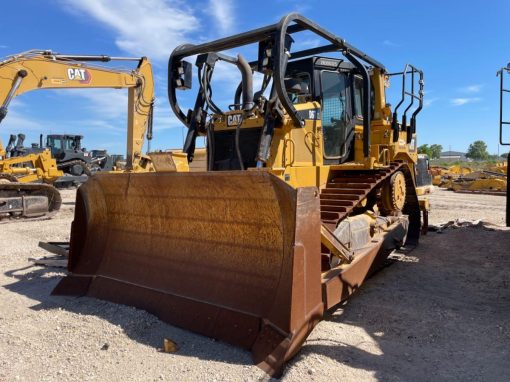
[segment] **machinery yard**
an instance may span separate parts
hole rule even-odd
[[[330,314],[312,331],[299,354],[287,364],[282,380],[350,381],[391,380],[478,380],[507,381],[510,340],[510,261],[508,254],[510,235],[506,228],[487,225],[446,230],[441,234],[432,232],[421,238],[420,246],[406,256],[401,256],[369,280],[353,299]],[[144,311],[91,298],[57,297],[49,294],[65,272],[58,268],[32,266],[29,258],[45,256],[47,252],[37,248],[38,242],[68,240],[73,210],[74,190],[65,190],[61,210],[50,225],[40,221],[26,221],[2,225],[0,260],[0,380],[4,381],[163,380],[263,380],[269,378],[252,363],[249,352],[166,324]],[[486,195],[470,195],[437,189],[429,197],[433,206],[429,223],[435,224],[459,218],[470,220],[479,219],[503,226],[505,197]],[[165,337],[177,343],[178,351],[171,354],[161,351]]]
[[[273,2],[271,14],[249,21],[256,11],[245,9],[243,18],[233,17],[242,2],[152,0],[148,2],[104,0],[60,0],[37,12],[38,1],[25,8],[52,28],[34,26],[45,46],[50,43],[59,50],[24,49],[39,40],[26,35],[26,22],[13,24],[0,46],[7,54],[0,61],[0,122],[9,139],[0,138],[0,381],[510,381],[510,122],[510,63],[502,67],[504,47],[493,45],[485,51],[481,40],[493,42],[497,24],[490,15],[491,30],[474,30],[455,6],[446,13],[436,5],[421,4],[419,18],[409,6],[369,15],[360,32],[359,22],[332,16],[360,12],[359,4],[334,4],[331,15],[320,7],[302,9],[313,18],[296,12],[293,2]],[[477,23],[485,7],[463,7]],[[72,38],[56,31],[73,29],[86,34]],[[422,25],[421,8],[429,8],[428,25]],[[414,20],[407,27],[390,21],[389,14],[397,20]],[[363,7],[363,21],[373,7]],[[46,18],[52,11],[64,17]],[[473,44],[482,61],[473,56]],[[463,19],[462,29],[452,25]]]

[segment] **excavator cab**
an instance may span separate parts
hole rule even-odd
[[[188,130],[181,153],[174,155],[174,171],[139,174],[97,174],[79,188],[71,234],[68,274],[54,290],[54,294],[87,295],[140,307],[173,324],[250,349],[255,363],[272,375],[280,375],[285,361],[293,356],[325,312],[350,296],[382,263],[394,248],[416,245],[420,234],[420,210],[415,188],[414,168],[416,161],[416,117],[423,103],[423,72],[408,64],[402,72],[391,73],[378,61],[299,14],[290,14],[275,24],[200,45],[184,44],[171,53],[168,68],[168,95],[171,108]],[[227,65],[242,78],[226,106],[219,102],[213,79],[217,62]],[[403,78],[403,99],[393,111],[386,102],[385,91],[391,74]],[[190,166],[178,166],[179,160],[194,163],[198,136],[206,139],[207,171],[187,172]],[[305,31],[325,40],[325,45],[305,50],[294,49],[293,39]],[[196,90],[192,109],[181,110],[182,92]],[[251,56],[231,52],[251,47]],[[397,112],[399,107],[405,108],[399,123]],[[405,123],[406,113],[411,113],[410,124]],[[255,82],[254,72],[263,79]],[[326,57],[334,52],[341,57]]]

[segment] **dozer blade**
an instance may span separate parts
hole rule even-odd
[[[323,308],[321,297],[321,257],[319,197],[316,188],[294,189],[278,178],[265,172],[254,171],[238,172],[190,173],[98,174],[78,189],[74,222],[72,228],[68,269],[71,273],[58,284],[53,294],[87,295],[145,309],[168,322],[251,350],[254,362],[271,375],[278,375],[282,370],[283,363],[295,354],[309,333],[322,316]]]

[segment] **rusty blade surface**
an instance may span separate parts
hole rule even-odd
[[[252,350],[254,361],[271,375],[279,375],[285,361],[294,354],[322,315],[319,200],[316,188],[294,189],[273,175],[263,172],[244,172],[139,174],[103,174],[94,176],[78,190],[75,217],[72,227],[69,266],[71,274],[56,287],[54,294],[84,294],[139,307],[155,314],[167,322]]]

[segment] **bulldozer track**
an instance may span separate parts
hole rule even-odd
[[[0,224],[8,223],[19,220],[28,221],[26,220],[33,221],[47,220],[57,213],[61,206],[62,202],[61,196],[58,190],[51,185],[47,184],[21,183],[15,182],[10,183],[0,184],[0,197],[32,196],[46,196],[48,199],[48,211],[45,215],[37,217],[23,217],[19,218],[15,217],[10,217],[0,218]]]
[[[9,184],[7,182],[17,182],[17,178],[13,175],[5,173],[0,173],[0,183],[5,184],[5,183]],[[4,182],[2,182],[3,180]],[[4,181],[8,181],[6,182]]]
[[[354,210],[359,205],[372,194],[372,195],[389,180],[392,175],[398,171],[403,171],[406,181],[406,199],[403,213],[409,215],[410,224],[407,244],[414,244],[418,241],[420,226],[420,215],[419,204],[415,189],[414,182],[408,166],[402,162],[392,162],[388,167],[379,169],[358,171],[338,170],[334,172],[330,180],[320,192],[320,205],[321,219],[323,226],[333,233],[339,222],[349,216]]]

